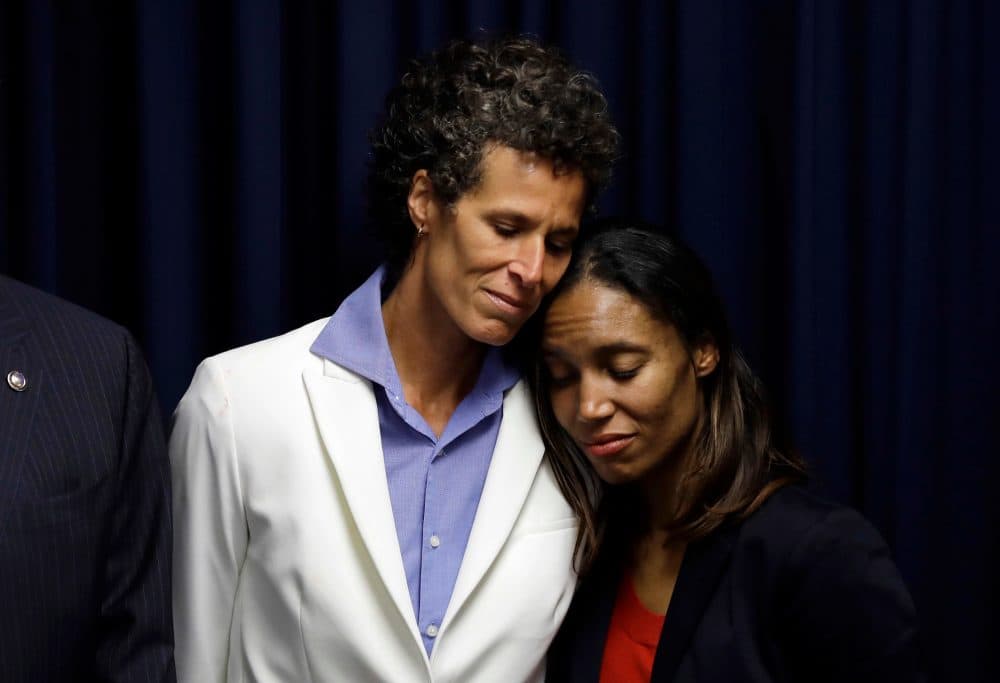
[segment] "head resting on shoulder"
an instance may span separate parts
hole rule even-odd
[[[590,297],[601,292],[626,295],[617,299],[636,308],[654,322],[641,328],[647,334],[677,337],[697,390],[685,394],[697,416],[677,477],[677,507],[670,533],[676,540],[691,541],[711,533],[728,519],[750,514],[776,489],[804,474],[800,460],[780,454],[772,445],[762,386],[734,345],[722,303],[707,267],[687,245],[639,221],[612,218],[594,225],[576,249],[564,277],[550,295],[534,326],[540,339],[551,332],[550,310],[584,287]],[[559,421],[552,400],[559,390],[551,368],[540,351],[531,375],[541,427],[556,478],[571,505],[582,519],[577,546],[582,571],[587,569],[610,533],[617,523],[635,512],[629,487],[609,485],[594,473],[600,458],[587,459],[578,432],[574,441],[572,418],[564,403]],[[618,396],[627,412],[638,387],[626,387]],[[591,327],[607,326],[591,313]],[[702,361],[701,349],[709,349],[708,363]],[[662,401],[677,400],[674,393],[662,396]],[[676,406],[658,414],[674,416]],[[644,342],[654,346],[662,340],[650,339]]]

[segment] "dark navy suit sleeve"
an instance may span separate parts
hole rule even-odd
[[[171,528],[169,469],[162,426],[147,367],[132,338],[126,334],[127,392],[122,398],[123,413],[120,457],[115,475],[113,496],[106,530],[105,553],[106,560],[100,609],[101,626],[96,651],[96,667],[99,681],[130,683],[174,681],[172,621],[170,608]]]
[[[784,613],[778,620],[786,646],[782,650],[793,655],[788,663],[792,680],[872,682],[917,682],[926,680],[917,634],[915,610],[912,600],[891,558],[888,547],[872,526],[853,510],[838,507],[812,527],[789,557],[787,573],[782,577]]]

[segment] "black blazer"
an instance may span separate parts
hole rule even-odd
[[[665,683],[894,682],[924,681],[923,660],[918,649],[914,606],[880,535],[857,512],[825,502],[799,486],[780,490],[746,521],[729,525],[687,548],[654,660],[652,681]],[[547,681],[598,681],[607,630],[622,574],[621,553],[606,553],[579,587],[565,621],[550,650]]]
[[[71,304],[0,276],[0,678],[4,683],[173,681],[170,555],[169,471],[163,433],[147,369],[132,338],[121,328]],[[23,391],[16,391],[17,377],[7,378],[15,370],[27,380]]]

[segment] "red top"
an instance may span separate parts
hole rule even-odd
[[[649,683],[655,655],[665,616],[653,613],[643,606],[635,592],[631,575],[626,573],[620,584],[606,640],[600,675],[600,683]]]

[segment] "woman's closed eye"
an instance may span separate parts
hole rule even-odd
[[[573,240],[566,238],[560,238],[558,239],[550,239],[546,241],[546,247],[549,252],[553,254],[562,254],[570,252],[573,246]]]
[[[623,382],[630,380],[636,377],[650,360],[649,353],[632,349],[614,349],[603,358],[606,374],[616,381]]]
[[[506,224],[498,223],[493,223],[492,225],[493,229],[499,236],[508,238],[517,235],[519,231],[518,228]]]
[[[642,368],[642,365],[638,365],[630,368],[614,368],[616,367],[609,368],[608,373],[613,379],[620,381],[627,381],[637,376]]]

